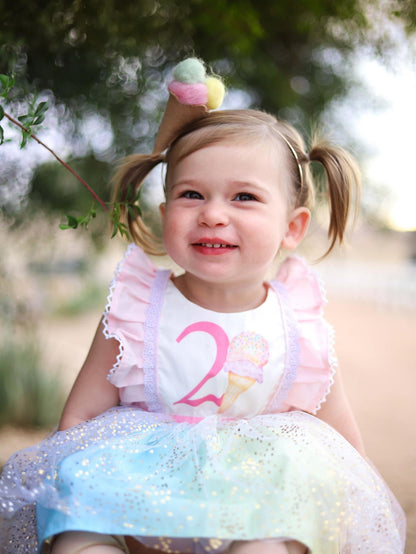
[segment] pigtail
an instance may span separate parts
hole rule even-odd
[[[354,208],[354,217],[358,216],[361,192],[361,178],[359,169],[357,164],[353,157],[345,150],[329,142],[323,141],[317,141],[313,144],[309,154],[309,160],[315,162],[321,163],[325,171],[327,193],[329,204],[330,216],[328,230],[328,237],[330,240],[330,245],[325,255],[329,254],[337,242],[342,244],[349,217],[352,208]]]
[[[164,160],[163,156],[159,154],[145,155],[147,154],[136,154],[127,157],[113,178],[114,190],[114,194],[113,201],[120,206],[120,221],[128,227],[130,235],[136,244],[142,247],[145,252],[150,255],[163,255],[164,252],[161,239],[156,236],[145,222],[142,215],[141,208],[137,201],[143,182],[153,168]]]

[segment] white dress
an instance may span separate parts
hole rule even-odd
[[[254,310],[234,314],[214,312],[195,305],[182,296],[172,283],[169,271],[157,270],[140,249],[131,245],[115,275],[104,320],[106,336],[118,339],[121,353],[108,378],[120,391],[120,405],[92,420],[52,436],[36,446],[16,454],[5,467],[0,482],[1,514],[0,518],[1,552],[32,553],[51,537],[63,531],[81,529],[89,531],[133,536],[144,543],[167,552],[222,552],[233,540],[293,539],[305,544],[314,554],[351,553],[398,554],[404,551],[405,522],[403,512],[382,478],[339,433],[314,416],[330,391],[336,364],[332,346],[332,330],[321,314],[325,299],[317,277],[301,258],[291,256],[280,268],[276,280],[269,283],[266,302]]]

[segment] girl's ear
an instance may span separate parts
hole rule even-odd
[[[287,230],[281,245],[285,250],[293,250],[298,246],[304,237],[307,231],[311,217],[311,214],[308,208],[304,207],[300,207],[295,209],[290,216],[287,227]]]
[[[163,220],[165,213],[165,202],[164,202],[159,205],[159,211],[161,215],[162,219]]]

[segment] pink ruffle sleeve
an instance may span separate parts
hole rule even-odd
[[[334,334],[333,329],[323,317],[323,308],[327,302],[323,286],[318,276],[304,260],[297,256],[291,256],[283,262],[277,274],[277,280],[283,284],[287,290],[289,303],[297,323],[300,343],[300,360],[296,378],[283,405],[283,410],[299,409],[314,414],[318,411],[325,400],[333,383],[333,379],[337,362],[334,351]]]
[[[130,245],[123,259],[116,270],[115,276],[110,286],[108,301],[104,314],[104,334],[106,338],[114,338],[120,342],[120,351],[115,364],[109,373],[108,380],[119,389],[120,400],[124,404],[135,402],[145,402],[144,387],[143,353],[144,345],[144,325],[146,310],[149,304],[151,288],[156,274],[156,268],[144,252],[138,246]]]

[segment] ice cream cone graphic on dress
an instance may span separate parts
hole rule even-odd
[[[218,412],[222,413],[231,408],[240,395],[249,389],[257,382],[263,383],[263,369],[269,359],[269,351],[267,342],[261,335],[251,332],[243,332],[236,336],[230,343],[226,361],[223,370],[228,372],[228,384],[223,396]]]
[[[179,134],[180,130],[193,121],[209,115],[209,110],[219,108],[223,99],[225,90],[221,80],[211,76],[207,77],[204,65],[201,61],[195,58],[189,58],[178,64],[173,71],[173,80],[168,84],[169,97],[154,145],[153,153],[157,154],[165,150]]]

